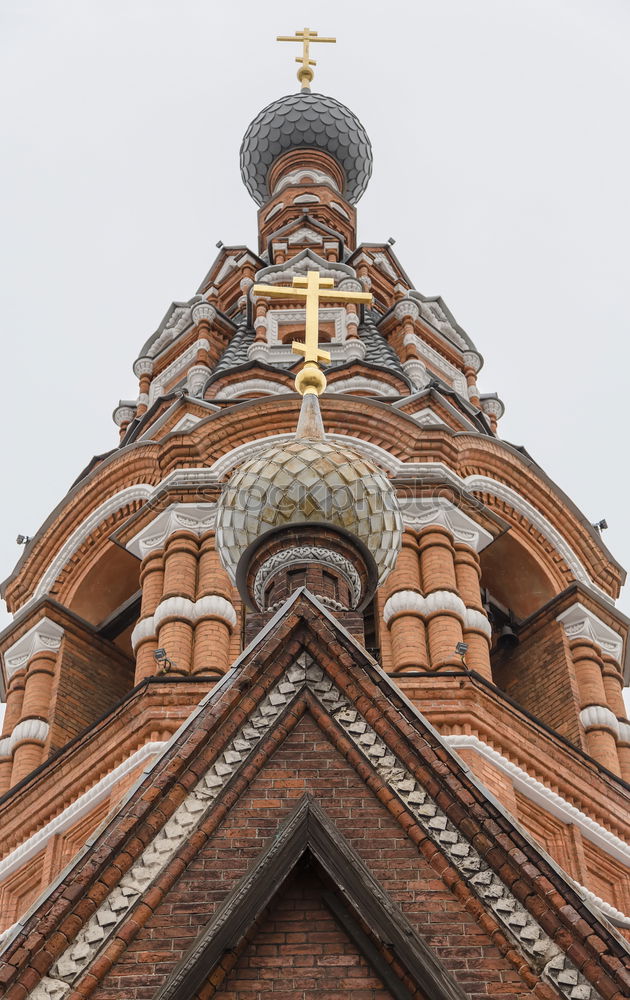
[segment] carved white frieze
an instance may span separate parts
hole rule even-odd
[[[505,407],[502,401],[497,396],[489,396],[481,400],[481,409],[486,415],[493,416],[498,420],[502,417],[505,411]]]
[[[577,601],[573,606],[560,614],[556,620],[562,624],[568,639],[586,638],[600,647],[602,651],[620,662],[623,646],[623,638],[596,615]]]
[[[473,369],[475,373],[478,373],[481,369],[483,365],[483,360],[477,352],[469,350],[463,352],[463,359],[465,366]]]
[[[179,530],[185,530],[192,531],[199,537],[215,528],[215,511],[216,505],[212,503],[181,503],[170,505],[167,509],[162,511],[127,543],[127,549],[141,559],[150,552],[163,546],[171,534]]]
[[[299,563],[322,563],[330,566],[341,572],[349,585],[351,593],[352,607],[356,607],[360,600],[362,589],[359,574],[351,562],[339,553],[321,546],[296,546],[277,553],[273,555],[262,564],[256,575],[253,588],[254,597],[259,608],[264,609],[264,590],[269,579],[280,569]]]
[[[36,654],[46,651],[58,652],[65,631],[60,625],[44,616],[39,622],[30,629],[4,653],[4,661],[8,679],[19,669],[27,665]]]
[[[204,387],[211,373],[207,365],[193,365],[188,371],[187,376],[187,394],[193,397],[201,395]]]
[[[316,232],[311,228],[304,226],[292,233],[288,238],[288,245],[290,246],[307,244],[310,245],[322,245],[323,241],[322,235]]]
[[[13,730],[9,738],[9,748],[12,753],[17,745],[26,742],[31,742],[43,745],[45,743],[49,730],[49,725],[41,719],[27,718],[18,723]]]
[[[331,175],[323,171],[307,168],[300,168],[285,174],[279,179],[274,188],[272,194],[276,195],[286,187],[294,185],[298,185],[305,181],[317,185],[330,187],[337,191],[339,190],[338,186]]]
[[[384,620],[387,625],[397,616],[403,614],[415,614],[424,618],[440,613],[449,613],[457,615],[460,619],[465,629],[481,632],[489,638],[491,637],[491,624],[484,614],[476,609],[467,608],[459,596],[453,592],[441,590],[430,593],[426,597],[415,591],[402,590],[392,594],[384,606],[383,615]]]
[[[442,526],[451,533],[455,541],[465,544],[477,552],[481,551],[493,541],[493,536],[452,501],[444,497],[418,497],[416,498],[404,498],[400,501],[404,526],[416,531],[435,525]]]
[[[431,376],[424,362],[419,359],[412,358],[402,363],[402,368],[414,387],[419,390],[425,388],[431,380]]]
[[[404,344],[413,344],[418,354],[428,362],[432,369],[439,373],[459,394],[467,398],[467,382],[465,376],[459,369],[423,340],[415,333],[407,333],[404,338]]]

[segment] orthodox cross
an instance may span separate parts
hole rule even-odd
[[[253,290],[254,294],[272,298],[297,298],[305,301],[306,313],[304,342],[293,342],[292,347],[293,352],[304,355],[305,364],[296,377],[296,390],[302,394],[309,393],[322,394],[326,385],[325,376],[319,368],[319,361],[331,361],[330,354],[319,347],[319,306],[321,301],[345,303],[371,303],[372,297],[371,293],[349,291],[333,290],[334,279],[322,277],[317,269],[307,271],[307,275],[294,277],[292,286],[254,285]]]
[[[317,31],[312,31],[308,28],[305,28],[301,31],[296,31],[294,36],[277,36],[277,41],[292,42],[301,42],[303,46],[302,57],[296,57],[295,61],[302,64],[297,74],[298,80],[303,88],[308,88],[313,78],[314,73],[311,67],[317,64],[315,60],[310,59],[309,54],[309,45],[311,42],[334,43],[337,39],[330,37],[319,37]]]

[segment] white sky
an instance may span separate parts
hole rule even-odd
[[[172,299],[190,297],[215,256],[215,242],[256,244],[256,211],[240,180],[237,150],[248,122],[266,103],[297,88],[293,47],[273,40],[306,25],[339,38],[337,46],[318,46],[316,87],[348,104],[363,121],[374,146],[374,176],[359,206],[359,236],[365,240],[397,239],[395,251],[419,291],[442,296],[487,360],[479,381],[483,392],[497,391],[507,406],[500,433],[525,447],[592,520],[607,517],[606,543],[621,562],[630,566],[630,533],[627,522],[628,234],[630,228],[628,108],[630,104],[630,7],[625,0],[433,0],[319,4],[143,0],[0,0],[0,87],[5,101],[1,120],[0,197],[3,488],[0,494],[0,577],[7,576],[20,553],[14,536],[33,533],[93,454],[107,451],[118,439],[110,414],[117,401],[138,392],[130,366]]]

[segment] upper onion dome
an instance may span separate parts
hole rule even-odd
[[[293,149],[302,148],[319,149],[331,155],[342,168],[345,180],[343,195],[349,203],[355,204],[365,191],[372,171],[372,149],[368,135],[357,117],[344,105],[332,97],[304,90],[283,97],[271,103],[259,113],[249,126],[243,139],[240,152],[240,162],[242,178],[249,192],[258,205],[262,205],[271,195],[267,182],[270,167],[279,156]]]

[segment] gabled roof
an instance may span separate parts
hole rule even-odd
[[[462,912],[478,920],[477,933],[497,947],[505,966],[523,977],[523,993],[540,981],[568,1000],[593,1000],[623,995],[630,983],[627,945],[473,776],[367,653],[306,590],[293,595],[186,722],[118,809],[18,926],[4,953],[0,976],[12,996],[63,999],[76,989],[80,993],[105,975],[172,889],[187,867],[239,803],[249,786],[307,712],[379,803],[406,843],[413,844],[418,865],[429,863]],[[347,902],[374,932],[391,939],[396,927],[405,936],[394,898],[368,878],[335,830],[309,803],[307,811],[316,824],[301,837],[309,850],[322,853],[322,827],[336,850],[324,859],[334,880],[345,885]],[[245,918],[244,898],[254,910],[262,901],[245,887],[259,885],[266,860],[262,851],[248,868],[242,895],[226,892],[221,911],[237,930]],[[423,990],[432,984],[438,997],[456,996],[457,969],[449,976],[435,953],[421,951],[421,926],[415,926],[407,944],[424,957],[428,980],[416,983]],[[216,952],[225,920],[206,926],[188,955],[190,971],[199,957]],[[284,828],[278,821],[275,842],[281,854],[305,816],[298,811]],[[399,944],[395,954],[414,977],[413,956]],[[364,895],[352,890],[352,878],[367,884]],[[171,970],[164,971],[165,981],[175,973],[176,949]],[[296,840],[284,860],[300,849]]]

